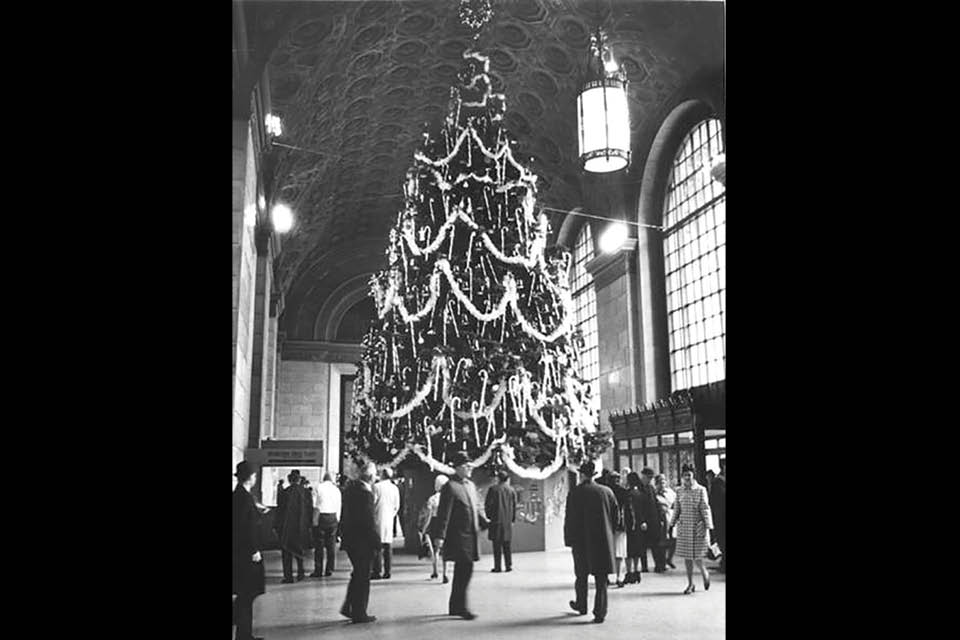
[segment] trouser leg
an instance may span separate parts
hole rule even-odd
[[[392,555],[392,544],[388,543],[384,543],[382,546],[383,563],[384,575],[391,575]]]
[[[586,564],[586,559],[583,553],[579,553],[575,549],[573,553],[575,577],[575,605],[578,610],[583,611],[587,610],[588,580],[588,574]]]
[[[325,536],[323,541],[323,545],[326,551],[326,572],[329,573],[335,571],[336,543],[336,529],[332,529],[325,532]]]
[[[511,541],[507,540],[502,543],[505,565],[508,570],[512,568],[512,562]]]
[[[468,611],[467,602],[467,588],[471,579],[473,570],[473,562],[468,560],[457,560],[454,565],[454,573],[449,604],[449,614],[456,615]]]
[[[236,640],[249,640],[252,636],[252,611],[253,599],[246,594],[238,594],[236,603],[237,609],[237,623]]]
[[[292,554],[286,550],[282,550],[282,565],[283,575],[284,579],[293,579],[292,566]]]
[[[371,554],[371,559],[372,575],[377,576],[382,575],[382,547],[378,546]]]
[[[503,543],[499,540],[496,539],[492,541],[493,548],[494,562],[494,570],[501,570],[501,563],[503,548]]]
[[[640,551],[640,555],[641,571],[648,571],[648,561],[647,556],[648,542],[647,538],[644,534],[641,538]]]
[[[594,576],[596,589],[594,609],[593,614],[598,618],[602,619],[606,617],[607,613],[607,588],[608,576],[604,574]]]

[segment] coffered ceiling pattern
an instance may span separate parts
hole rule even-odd
[[[279,263],[279,283],[288,294],[288,305],[314,288],[331,248],[385,237],[402,203],[401,185],[425,131],[437,125],[446,113],[451,87],[456,85],[464,51],[473,45],[490,57],[494,88],[507,94],[505,122],[528,166],[539,175],[539,204],[566,210],[582,204],[580,169],[577,162],[576,95],[583,76],[591,33],[602,23],[616,58],[628,74],[631,121],[634,136],[645,121],[685,80],[703,68],[722,64],[722,3],[648,2],[625,0],[494,0],[494,16],[475,45],[471,32],[459,23],[456,0],[426,1],[318,2],[301,4],[296,18],[269,57],[272,109],[283,117],[285,132],[281,141],[310,151],[279,149],[274,174],[274,196],[293,205],[298,217],[297,227],[285,240]]]

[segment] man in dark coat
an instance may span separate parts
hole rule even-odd
[[[353,567],[344,603],[340,610],[341,614],[349,618],[355,623],[362,623],[375,621],[377,617],[366,614],[369,600],[371,566],[374,552],[380,548],[381,542],[374,518],[374,504],[373,483],[377,474],[376,467],[372,462],[362,467],[360,479],[347,484],[343,492],[340,528],[342,539],[341,547],[346,551]]]
[[[709,496],[709,502],[713,517],[714,525],[713,533],[714,537],[714,541],[718,544],[722,553],[720,560],[720,571],[725,573],[725,561],[726,557],[725,548],[725,524],[726,520],[725,507],[725,477],[722,475],[718,475],[712,480]]]
[[[642,470],[640,476],[641,483],[638,492],[633,495],[633,507],[641,529],[640,539],[641,543],[640,559],[641,563],[641,572],[648,572],[647,550],[649,549],[653,555],[656,573],[666,571],[665,560],[665,550],[660,544],[661,532],[659,514],[655,490],[653,486],[654,471],[649,467]]]
[[[310,529],[312,518],[312,509],[305,491],[301,485],[299,470],[292,470],[288,476],[289,486],[282,491],[278,499],[278,507],[274,523],[282,553],[283,583],[293,583],[292,562],[295,555],[297,562],[297,580],[303,580],[305,576],[304,565],[304,556],[309,545]]]
[[[607,614],[607,587],[608,575],[614,571],[615,560],[614,549],[614,529],[617,518],[618,506],[613,492],[610,488],[594,482],[595,465],[591,460],[581,464],[580,471],[581,483],[570,491],[567,498],[564,531],[565,545],[572,548],[576,578],[575,587],[576,599],[568,604],[581,615],[587,614],[588,574],[594,575],[596,590],[594,605],[594,622],[602,624]]]
[[[516,519],[516,492],[510,485],[510,477],[508,472],[502,470],[497,473],[499,482],[489,488],[485,501],[485,514],[489,522],[489,538],[493,543],[494,563],[493,572],[501,572],[501,555],[505,561],[506,572],[512,571],[511,543],[512,539],[512,525]]]
[[[236,640],[256,640],[252,634],[253,600],[265,591],[265,582],[258,533],[259,512],[250,491],[256,482],[256,470],[249,462],[243,461],[237,464],[235,475],[238,482],[233,494],[233,593],[237,596],[235,604],[235,616],[237,628]]]
[[[469,477],[472,471],[469,457],[464,453],[456,453],[449,463],[455,468],[456,474],[442,489],[437,513],[438,523],[437,528],[441,536],[437,543],[442,550],[444,560],[455,562],[448,614],[470,620],[477,617],[468,609],[466,593],[473,571],[473,563],[479,559],[478,531],[487,526],[487,520],[480,510],[480,500],[474,484]]]

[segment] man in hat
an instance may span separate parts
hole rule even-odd
[[[289,485],[283,491],[278,500],[278,507],[274,525],[277,532],[282,553],[283,584],[293,583],[292,563],[295,555],[298,569],[297,582],[305,578],[304,559],[309,542],[310,526],[312,515],[308,499],[301,484],[299,470],[292,470],[287,477]]]
[[[237,629],[236,640],[256,640],[252,634],[253,600],[265,591],[265,581],[257,529],[259,516],[255,501],[250,492],[256,481],[257,476],[255,467],[247,461],[241,461],[236,468],[237,485],[233,493],[233,592],[236,596],[235,615]]]
[[[614,528],[617,518],[618,505],[615,495],[610,488],[594,482],[595,464],[589,460],[580,466],[580,484],[568,493],[564,530],[565,545],[571,548],[574,561],[576,600],[570,601],[570,606],[581,615],[587,614],[588,574],[594,575],[596,589],[593,622],[602,624],[607,614],[607,576],[614,571]]]
[[[508,471],[501,470],[497,473],[498,483],[490,487],[487,493],[485,501],[485,513],[490,523],[489,538],[493,543],[494,563],[493,572],[501,572],[501,555],[504,560],[507,573],[512,571],[512,557],[511,552],[512,526],[516,518],[516,492],[510,485],[510,477]]]
[[[355,623],[373,622],[377,618],[367,614],[370,589],[370,570],[374,552],[379,548],[381,543],[378,530],[375,522],[373,484],[376,477],[376,465],[371,462],[360,469],[360,479],[347,484],[342,495],[342,517],[340,523],[342,539],[342,547],[347,553],[353,567],[344,603],[340,610],[341,614],[351,619]]]
[[[448,613],[470,621],[477,617],[467,607],[467,590],[473,571],[473,563],[479,559],[478,530],[488,527],[486,518],[480,511],[481,504],[475,485],[470,479],[472,464],[466,453],[457,452],[449,463],[455,468],[455,475],[442,487],[437,514],[438,521],[437,530],[441,533],[436,545],[442,549],[444,561],[454,561],[454,572]]]

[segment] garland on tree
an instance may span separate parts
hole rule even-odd
[[[550,229],[545,215],[535,215],[537,177],[518,162],[503,122],[505,97],[491,91],[488,57],[467,50],[461,86],[452,90],[449,112],[438,136],[425,135],[425,147],[416,154],[404,188],[405,202],[390,233],[386,252],[388,267],[370,280],[377,316],[363,340],[359,375],[355,383],[353,414],[356,428],[347,435],[346,451],[356,459],[393,467],[414,454],[436,471],[453,473],[446,461],[455,451],[468,451],[476,465],[504,466],[522,477],[544,479],[565,465],[574,470],[585,458],[596,459],[612,444],[610,434],[597,431],[597,414],[591,388],[579,377],[582,336],[572,327],[573,307],[567,276],[571,256],[565,250],[545,246]]]

